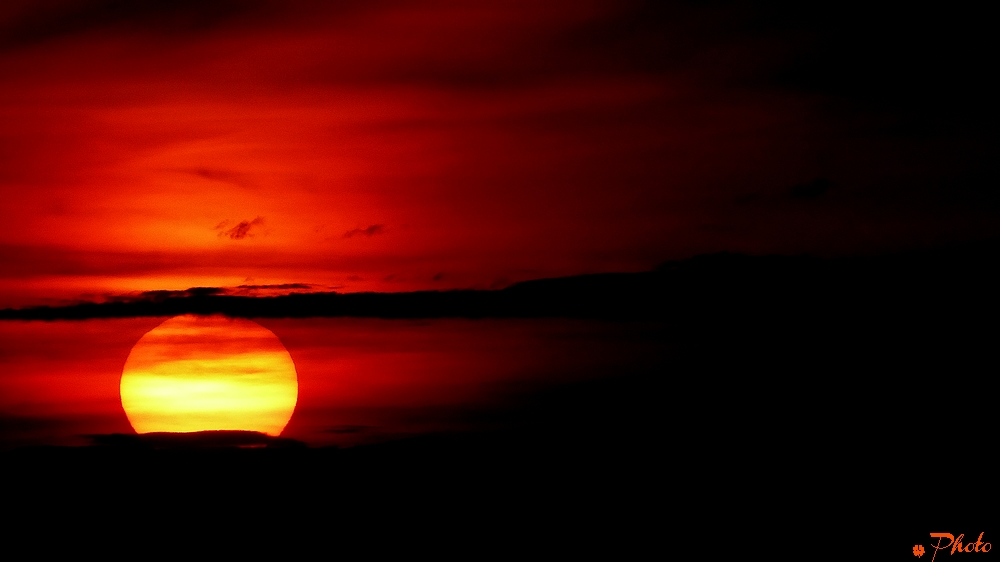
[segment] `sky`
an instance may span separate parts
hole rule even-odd
[[[282,436],[314,446],[350,446],[436,432],[485,431],[510,427],[548,391],[561,387],[649,369],[660,364],[668,345],[659,338],[660,328],[645,322],[631,325],[564,319],[492,319],[384,320],[369,318],[258,319],[271,338],[277,336],[294,363],[298,397]],[[135,359],[134,345],[160,325],[188,321],[195,317],[36,322],[0,321],[0,452],[25,445],[81,446],[94,444],[94,436],[145,432],[147,428],[132,426],[119,391],[123,373]],[[203,335],[200,346],[231,360],[218,338]],[[199,320],[214,329],[230,324],[258,324],[216,316]],[[179,348],[160,350],[165,357],[183,358],[185,351]],[[603,424],[611,408],[587,414]],[[133,418],[137,410],[129,404]]]
[[[4,2],[0,19],[0,308],[101,299],[140,291],[292,284],[342,292],[503,287],[527,279],[613,271],[647,271],[666,261],[712,252],[833,256],[905,251],[997,237],[995,117],[986,70],[995,41],[973,8],[887,10],[848,3],[761,7],[753,3],[529,2],[147,2]]]
[[[225,319],[201,318],[208,323],[258,322],[283,344],[296,369],[297,402],[281,436],[313,446],[366,444],[440,432],[485,431],[571,416],[573,430],[599,442],[658,432],[667,410],[696,409],[685,384],[741,389],[754,362],[777,379],[825,388],[848,373],[878,381],[897,375],[906,353],[911,377],[932,379],[943,366],[922,354],[975,357],[984,347],[908,303],[949,283],[979,315],[1000,228],[996,94],[990,78],[997,47],[990,14],[969,4],[899,9],[852,2],[811,3],[567,1],[401,1],[367,2],[11,0],[0,4],[0,309],[175,298],[197,304],[206,295],[266,296],[294,292],[383,292],[503,288],[527,280],[600,273],[661,272],[609,284],[555,284],[526,301],[600,311],[655,295],[659,312],[683,302],[688,320],[606,321],[519,310],[505,318],[450,317],[395,319],[330,317]],[[4,318],[53,317],[58,321],[0,321],[0,450],[31,444],[84,445],[134,430],[122,406],[122,374],[137,343],[167,317],[68,318],[83,306],[50,316],[4,311]],[[815,286],[782,273],[808,261],[761,259],[741,270],[739,254],[825,258],[894,255],[938,256],[936,278],[909,262],[893,277],[854,285],[857,303],[817,265]],[[796,299],[848,303],[846,330]],[[722,251],[730,254],[683,262],[704,276],[680,285],[648,283],[691,268],[663,264]],[[759,305],[745,325],[728,306],[741,298]],[[884,371],[865,356],[878,328]],[[887,300],[907,312],[879,324]],[[596,287],[618,287],[625,299],[604,298]],[[987,266],[958,268],[941,255]],[[755,282],[753,266],[778,268]]]

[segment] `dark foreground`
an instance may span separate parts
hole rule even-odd
[[[3,452],[4,510],[26,528],[87,528],[171,544],[198,536],[224,548],[276,541],[287,546],[320,545],[332,552],[349,543],[376,553],[389,548],[478,558],[497,551],[563,558],[572,553],[683,555],[681,559],[810,559],[916,560],[908,549],[937,531],[1000,541],[1000,530],[995,526],[997,425],[995,393],[997,320],[996,277],[990,261],[919,272],[912,263],[871,279],[791,275],[787,287],[716,281],[691,293],[672,322],[665,323],[662,362],[548,391],[511,410],[494,431],[422,437],[348,449],[309,449],[284,441],[269,448],[140,446],[106,437],[99,446],[74,449],[37,448]],[[995,553],[965,556],[971,561],[993,559]]]

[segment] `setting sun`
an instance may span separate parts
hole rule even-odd
[[[133,348],[124,366],[120,388],[122,405],[132,426],[138,433],[161,432],[189,432],[209,430],[248,430],[278,436],[287,424],[296,405],[298,389],[295,367],[287,350],[272,332],[252,321],[218,316],[205,317],[187,315],[171,318],[144,335]]]

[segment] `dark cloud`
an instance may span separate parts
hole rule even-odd
[[[167,298],[184,297],[197,297],[223,294],[225,290],[221,288],[211,287],[194,287],[181,291],[159,290],[142,292],[139,298],[145,300],[160,301]]]
[[[263,298],[231,294],[220,288],[195,288],[180,292],[157,291],[114,302],[0,311],[0,319],[65,319],[169,316],[181,314],[216,314],[252,318],[355,317],[394,318],[494,317],[513,318],[562,317],[589,318],[697,318],[709,308],[729,314],[742,314],[781,300],[793,310],[799,310],[798,299],[821,299],[811,305],[835,311],[841,306],[869,306],[881,300],[905,303],[930,287],[943,296],[950,293],[941,288],[961,284],[964,298],[976,298],[992,288],[993,266],[1000,251],[1000,241],[916,253],[870,258],[823,259],[806,257],[756,256],[726,253],[706,255],[666,264],[651,272],[597,274],[519,282],[501,290],[462,290],[397,293],[357,293],[313,292]]]
[[[230,183],[243,186],[247,185],[248,181],[245,174],[240,173],[228,170],[205,168],[195,168],[197,169],[184,170],[184,172],[212,181],[217,181]]]
[[[362,235],[368,237],[385,233],[385,225],[381,224],[376,224],[365,228],[357,228],[346,232],[343,236],[345,238],[351,238],[358,235]]]
[[[511,281],[505,277],[495,279],[489,286],[489,289],[493,290],[505,288],[511,284]]]
[[[328,292],[341,288],[340,286],[320,285],[301,283],[286,283],[284,284],[276,284],[254,285],[246,284],[231,288],[225,288],[223,293],[229,296],[248,297],[276,297],[288,295],[318,292]]]
[[[28,45],[72,35],[113,30],[124,32],[156,32],[173,34],[211,31],[222,25],[245,17],[255,12],[275,12],[266,8],[275,4],[258,1],[219,0],[208,2],[193,0],[115,0],[42,2],[25,3],[20,10],[15,8],[7,13],[7,21],[0,21],[0,47]]]
[[[238,288],[243,289],[312,289],[314,285],[298,283],[289,283],[287,284],[252,285],[239,285]]]
[[[260,432],[233,430],[222,430],[218,431],[203,431],[188,433],[149,433],[137,435],[124,434],[88,435],[94,445],[128,449],[187,450],[196,450],[260,446],[271,447],[306,447],[303,443],[289,438],[273,437]]]
[[[36,415],[30,416],[0,412],[0,454],[19,447],[35,445],[40,443],[57,444],[74,447],[87,444],[88,440],[81,432],[96,433],[123,431],[128,427],[128,422],[120,418],[120,414],[102,415],[86,414],[82,415],[65,413],[57,414],[36,412]],[[63,348],[54,354],[51,347],[47,346],[43,349],[31,349],[27,352],[36,357],[38,353],[44,353],[51,359],[75,352]],[[75,361],[88,361],[77,354]],[[6,360],[11,359],[8,348]],[[102,349],[103,353],[107,353],[107,349]],[[22,340],[21,344],[27,343]]]
[[[804,184],[799,184],[794,186],[789,190],[788,195],[794,199],[814,199],[819,197],[828,192],[831,186],[829,180],[822,178],[817,178],[811,182]]]
[[[206,297],[260,297],[288,295],[295,291],[313,291],[321,287],[316,285],[300,283],[289,283],[287,284],[255,285],[240,285],[236,287],[194,287],[183,290],[158,290],[122,295],[103,295],[103,301],[113,303],[161,303],[167,300]],[[327,291],[333,287],[322,286]]]
[[[219,223],[213,230],[223,230],[217,235],[220,237],[228,237],[234,240],[240,240],[252,235],[251,230],[254,226],[258,226],[264,224],[264,218],[259,216],[252,220],[245,220],[233,227],[223,231],[230,222],[227,220]]]
[[[104,295],[102,301],[112,303],[128,303],[137,302],[160,303],[168,299],[174,299],[196,297],[216,296],[227,294],[227,290],[223,288],[213,287],[194,287],[183,290],[159,290],[147,291],[125,295]]]
[[[996,112],[980,113],[990,96],[989,75],[983,72],[997,49],[997,40],[983,6],[966,5],[959,9],[912,5],[901,11],[897,6],[850,3],[819,3],[777,7],[759,6],[754,8],[752,29],[758,33],[780,38],[798,48],[785,57],[772,76],[776,84],[811,92],[818,92],[866,104],[869,108],[893,112],[910,127],[919,122],[922,129],[981,127],[984,119],[995,122]]]
[[[369,426],[361,425],[339,425],[328,429],[326,432],[336,434],[355,434],[364,432],[373,429]]]
[[[0,435],[10,435],[18,433],[23,433],[42,430],[50,430],[54,428],[60,428],[69,424],[63,420],[22,416],[16,416],[0,414]]]

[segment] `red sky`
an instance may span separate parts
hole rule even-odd
[[[859,81],[810,80],[795,74],[802,55],[821,56],[829,36],[812,21],[786,25],[739,3],[702,9],[682,4],[666,9],[621,2],[415,2],[310,4],[166,2],[5,2],[0,23],[0,308],[137,291],[248,284],[307,283],[343,291],[494,287],[525,279],[593,272],[646,270],[665,260],[714,251],[838,254],[891,250],[996,234],[994,198],[984,202],[975,185],[993,149],[962,129],[935,135],[899,131],[913,115],[857,93]],[[832,78],[854,74],[830,64]]]
[[[493,429],[510,421],[502,417],[534,395],[558,385],[586,381],[655,363],[667,347],[655,341],[656,325],[631,325],[559,319],[392,321],[373,319],[264,319],[260,322],[280,338],[294,360],[298,381],[298,401],[293,415],[282,435],[315,446],[359,444],[431,432]],[[89,445],[89,435],[133,433],[119,396],[122,367],[136,342],[165,318],[40,322],[0,321],[0,451],[23,445]]]
[[[778,7],[745,2],[485,1],[302,2],[207,0],[10,0],[0,3],[0,309],[196,287],[301,284],[323,291],[388,291],[501,287],[526,279],[615,271],[646,271],[668,260],[719,251],[833,256],[888,253],[1000,238],[997,118],[992,72],[997,37],[988,14],[939,6],[901,10],[847,2],[814,2]],[[263,321],[287,346],[299,372],[299,402],[285,435],[314,445],[376,441],[406,434],[488,426],[490,417],[538,388],[667,365],[665,345],[640,325],[554,321],[308,319]],[[0,448],[30,443],[81,444],[90,435],[130,432],[117,391],[123,363],[135,341],[164,318],[0,323]]]

